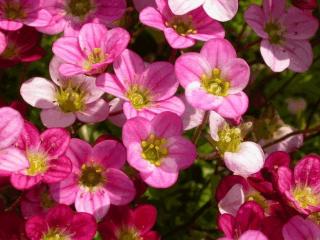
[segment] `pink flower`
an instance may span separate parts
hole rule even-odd
[[[245,135],[245,131],[243,131],[242,126],[238,127],[233,127],[228,124],[220,115],[212,111],[211,110],[209,120],[210,130],[210,134],[212,138],[216,143],[217,150],[220,154],[224,160],[226,167],[235,174],[240,176],[247,177],[252,174],[256,173],[263,167],[264,163],[264,153],[260,145],[250,141],[243,141]]]
[[[71,125],[75,122],[76,118],[83,122],[92,123],[104,121],[107,118],[109,110],[109,106],[107,102],[100,98],[104,93],[95,86],[95,78],[82,75],[73,76],[72,78],[63,77],[58,70],[62,63],[56,56],[51,61],[49,69],[53,82],[52,82],[44,78],[38,77],[32,78],[22,84],[20,92],[24,100],[32,106],[42,109],[40,116],[43,124],[47,127],[67,127]]]
[[[55,207],[51,208],[45,216],[35,216],[29,219],[26,223],[25,229],[27,235],[30,240],[56,239],[85,240],[92,240],[96,233],[97,226],[94,218],[90,215],[86,213],[74,213],[68,206],[62,205],[58,205]]]
[[[318,20],[309,14],[297,8],[292,7],[287,10],[285,8],[285,0],[264,0],[263,8],[253,4],[245,13],[245,17],[246,21],[250,26],[262,39],[260,50],[265,63],[275,72],[280,72],[288,68],[293,71],[298,72],[304,72],[311,66],[313,57],[312,48],[308,40],[310,38],[315,34],[318,28]]]
[[[136,10],[140,12],[145,8],[150,6],[151,7],[156,7],[156,5],[155,0],[133,0],[134,8],[135,6]]]
[[[48,26],[37,28],[42,32],[49,34],[57,34],[64,31],[64,35],[70,36],[79,31],[82,25],[86,23],[92,22],[104,24],[104,25],[109,24],[118,19],[123,15],[126,9],[126,0],[60,0],[56,0],[54,1],[44,1],[43,8],[50,12],[53,17]]]
[[[177,59],[175,66],[175,71],[180,84],[184,87],[187,100],[193,107],[204,110],[213,110],[226,118],[231,118],[236,119],[246,112],[248,105],[248,98],[242,90],[245,88],[249,81],[250,69],[248,65],[243,59],[237,58],[235,50],[227,40],[223,39],[211,39],[202,48],[200,53],[188,53],[184,54]]]
[[[200,125],[204,117],[205,111],[198,109],[197,109],[190,105],[184,95],[181,95],[180,98],[183,102],[185,106],[185,110],[182,116],[181,117],[183,121],[184,130],[189,130],[194,128]]]
[[[218,217],[218,227],[222,230],[226,237],[225,239],[238,239],[244,233],[249,230],[261,230],[262,226],[262,222],[265,217],[263,209],[260,205],[253,201],[248,201],[242,205],[235,216],[228,214],[223,214]],[[268,238],[262,238],[264,240]],[[243,238],[244,240],[248,238]]]
[[[320,228],[318,225],[307,219],[302,218],[302,217],[297,215],[297,216],[292,217],[283,227],[282,232],[284,240],[318,240],[320,235]]]
[[[186,48],[192,46],[196,43],[196,40],[207,41],[214,38],[224,38],[225,33],[223,27],[219,23],[212,19],[207,16],[203,9],[199,8],[181,16],[174,15],[169,8],[167,0],[156,0],[157,8],[152,7],[148,7],[142,10],[140,14],[140,21],[144,24],[148,26],[153,27],[160,30],[164,32],[166,38],[171,47],[179,49]]]
[[[143,61],[137,54],[129,50],[125,50],[118,59],[117,58],[114,64],[114,69],[116,76],[108,73],[104,73],[98,77],[96,82],[97,86],[106,92],[127,101],[123,105],[123,109],[124,113],[128,119],[138,116],[144,117],[150,120],[156,115],[162,112],[167,111],[174,112],[181,116],[184,111],[184,106],[182,102],[179,98],[174,96],[178,87],[178,83],[175,77],[173,65],[167,62],[157,62],[147,65]]]
[[[36,61],[40,59],[45,55],[45,51],[40,47],[40,43],[42,35],[33,28],[25,26],[17,31],[11,32],[5,32],[5,45],[1,45],[1,35],[0,38],[0,48],[4,48],[0,56],[0,68],[5,68],[13,66],[21,62],[32,62]],[[28,38],[24,37],[28,35]]]
[[[32,27],[43,27],[48,25],[52,17],[50,13],[42,8],[41,0],[0,0],[0,29],[11,31],[19,30],[24,25]]]
[[[196,155],[196,150],[194,145],[188,140],[181,136],[183,127],[181,118],[176,114],[169,112],[163,112],[158,115],[151,121],[141,117],[134,118],[127,121],[123,128],[123,141],[128,150],[128,161],[131,166],[140,172],[142,179],[149,185],[156,188],[167,188],[173,185],[178,179],[179,170],[188,168],[195,161]]]
[[[0,56],[5,49],[6,49],[7,45],[7,40],[5,35],[0,31]]]
[[[203,6],[203,7],[205,11],[210,17],[219,21],[227,21],[233,18],[237,12],[238,10],[238,0],[168,0],[169,5],[174,14],[178,15],[182,15],[191,11],[201,6]]]
[[[54,128],[45,131],[40,135],[39,131],[30,123],[25,122],[23,131],[15,145],[20,150],[18,155],[14,152],[9,151],[3,154],[4,156],[2,160],[0,170],[11,172],[11,183],[15,188],[23,190],[28,189],[40,183],[40,182],[51,183],[58,182],[65,178],[70,174],[72,166],[70,161],[64,154],[69,144],[70,137],[68,132],[64,129]]]
[[[320,181],[319,177],[320,169],[320,157],[316,155],[308,155],[299,161],[295,167],[293,173],[289,168],[285,167],[280,167],[278,170],[278,185],[279,191],[288,203],[298,211],[303,214],[308,214],[320,211]]]
[[[60,203],[69,205],[75,202],[75,207],[78,212],[86,212],[94,215],[97,220],[102,219],[108,211],[110,204],[117,205],[125,205],[132,201],[135,195],[134,185],[127,175],[120,170],[123,166],[126,160],[126,151],[123,145],[113,140],[106,140],[98,143],[93,148],[86,142],[79,139],[72,139],[66,154],[71,160],[73,164],[73,169],[68,178],[58,183],[50,185],[50,189],[53,199]]]
[[[156,232],[151,230],[154,225],[155,225],[157,217],[157,212],[156,208],[151,205],[146,204],[138,206],[134,209],[130,209],[128,206],[116,207],[112,207],[109,212],[104,221],[100,223],[98,228],[103,240],[113,240],[128,239],[151,240],[159,240],[160,236]]]
[[[20,205],[21,211],[23,216],[27,219],[33,216],[38,215],[45,215],[51,207],[55,206],[56,202],[52,199],[47,186],[43,184],[42,185],[38,185],[25,192],[21,200]]]
[[[268,240],[268,239],[262,232],[254,230],[249,230],[245,232],[240,236],[236,238],[220,238],[217,240],[235,240],[233,239],[240,240]]]
[[[105,26],[101,24],[89,23],[83,25],[79,33],[79,37],[62,37],[55,42],[52,49],[55,55],[62,59],[65,63],[60,66],[59,70],[62,75],[69,76],[80,74],[95,75],[103,72],[109,64],[113,62],[115,58],[119,56],[128,45],[130,37],[127,31],[121,28],[114,28],[108,31]]]

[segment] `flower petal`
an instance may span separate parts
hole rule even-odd
[[[145,118],[137,117],[136,118],[130,119],[126,122],[123,128],[122,135],[122,139],[125,146],[127,147],[132,143],[136,142],[140,143],[143,140],[147,139],[151,132],[151,123],[147,120]]]
[[[165,28],[164,20],[160,12],[154,8],[152,7],[146,7],[140,12],[139,19],[143,24],[157,29],[162,30]]]
[[[142,177],[143,181],[147,183],[150,186],[156,188],[168,188],[175,184],[178,178],[178,172],[170,171],[171,172],[165,171],[159,167],[160,168],[156,168],[151,172],[141,172],[140,175]]]
[[[181,49],[190,47],[194,45],[196,41],[194,39],[190,38],[187,36],[183,36],[179,34],[172,28],[165,28],[164,31],[165,37],[167,40],[170,46],[175,49]]]
[[[43,124],[44,125],[49,128],[58,127],[66,127],[70,126],[75,122],[76,118],[75,114],[73,113],[65,113],[61,111],[61,110],[57,108],[52,108],[54,109],[46,109],[42,111],[41,112],[40,114],[41,120]]]
[[[49,183],[49,184],[52,183],[58,182],[63,180],[71,173],[72,169],[72,164],[69,158],[65,157],[66,156],[61,156],[60,158],[54,159],[49,162],[49,167],[44,176],[44,182]]]
[[[152,130],[153,132],[157,137],[166,138],[174,136],[179,136],[181,135],[183,130],[183,126],[181,118],[176,114],[169,112],[163,112],[155,117],[151,122],[152,126]]]
[[[206,0],[204,3],[203,7],[207,14],[212,18],[223,22],[231,20],[236,14],[238,10],[238,0],[209,0],[211,1]]]
[[[51,157],[51,158],[55,158],[63,155],[66,151],[69,145],[70,139],[70,135],[68,131],[64,129],[60,128],[50,128],[52,129],[48,129],[41,134],[40,136],[41,142],[41,146],[47,155]]]
[[[143,204],[134,209],[132,216],[133,220],[132,220],[134,225],[139,231],[141,234],[142,235],[150,231],[155,224],[157,219],[157,209],[152,205],[147,204]]]
[[[222,117],[231,119],[235,119],[235,120],[242,116],[247,110],[249,105],[249,100],[247,96],[244,92],[239,92],[239,93],[227,96],[228,97],[223,98],[222,104],[218,106],[215,110],[216,112],[222,116]]]
[[[0,169],[1,171],[16,172],[26,169],[29,167],[29,162],[26,157],[23,151],[13,147],[8,147],[8,148],[0,150]]]
[[[66,179],[60,182],[52,184],[50,184],[50,192],[52,197],[56,202],[65,204],[70,205],[75,202],[76,197],[78,190],[79,192],[78,180],[78,176],[77,176],[73,173],[71,173]]]
[[[168,3],[170,8],[175,15],[182,15],[187,13],[197,8],[202,5],[205,1],[206,0],[169,0]]]
[[[122,84],[116,76],[112,74],[106,73],[102,73],[104,74],[99,75],[96,81],[96,86],[105,92],[122,99],[127,99],[124,96],[126,92],[128,87]]]
[[[268,36],[264,29],[265,23],[267,19],[261,7],[256,5],[251,5],[245,12],[245,20],[248,25],[255,31],[257,35],[263,38],[267,38]]]
[[[96,101],[88,104],[85,106],[85,110],[76,113],[77,118],[81,121],[83,122],[90,123],[95,123],[104,121],[108,116],[109,112],[109,105],[104,99],[100,99]]]

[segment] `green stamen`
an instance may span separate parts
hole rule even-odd
[[[102,166],[98,165],[90,164],[84,164],[83,166],[82,164],[80,179],[79,178],[80,185],[81,185],[88,188],[92,190],[94,188],[103,185],[106,181],[106,180],[103,174],[104,170]]]
[[[31,176],[32,176],[44,173],[46,172],[48,167],[47,162],[47,158],[46,154],[39,152],[27,152],[27,158],[29,161],[29,167],[27,170],[27,174]]]
[[[14,1],[7,1],[5,5],[4,4],[3,9],[5,16],[5,18],[13,20],[16,19],[24,19],[26,17],[26,13],[23,10],[22,6],[18,3],[12,2]]]
[[[166,26],[175,29],[176,32],[182,36],[186,36],[190,34],[196,34],[197,32],[197,31],[194,27],[192,21],[192,16],[175,16],[168,22],[166,22]]]
[[[142,240],[141,236],[140,238],[138,231],[133,228],[124,228],[123,230],[122,228],[118,234],[118,240]]]
[[[129,89],[127,93],[127,97],[130,101],[134,108],[138,110],[143,108],[149,104],[150,100],[150,95],[148,91],[137,85],[134,85]]]
[[[92,52],[87,56],[87,60],[83,63],[83,68],[89,71],[90,70],[92,69],[92,65],[100,63],[106,60],[108,56],[108,54],[104,53],[101,48],[94,48]]]
[[[295,200],[299,203],[302,208],[306,208],[310,206],[318,206],[320,203],[320,198],[319,194],[314,193],[312,189],[310,188],[311,187],[298,185],[295,188],[293,191],[293,195]]]
[[[226,125],[222,130],[218,131],[219,141],[216,142],[216,144],[218,151],[222,154],[224,154],[226,152],[237,152],[239,149],[240,143],[241,143],[243,139],[242,138],[241,130],[242,129],[233,127],[234,128],[230,128],[229,125]]]
[[[88,14],[93,7],[91,1],[89,0],[70,0],[69,4],[68,5],[70,13],[74,16],[78,17],[82,19]]]
[[[226,96],[228,95],[228,91],[230,87],[230,82],[225,80],[222,78],[221,77],[221,73],[220,69],[214,68],[210,77],[204,74],[205,75],[201,76],[201,82],[202,86],[207,92],[216,96]]]
[[[58,229],[50,229],[42,238],[42,240],[70,240],[71,238],[66,234],[62,231]]]
[[[151,134],[147,139],[141,142],[141,146],[143,150],[142,155],[142,157],[151,163],[157,166],[161,166],[161,160],[168,155],[168,149],[166,145],[167,142],[166,139],[157,137],[153,134]]]
[[[70,82],[66,88],[62,88],[57,92],[56,99],[61,110],[66,113],[71,112],[75,112],[83,110],[85,106],[84,98],[85,96],[85,92],[84,92],[78,87],[73,87]]]
[[[279,23],[275,22],[267,22],[264,29],[267,34],[268,32],[269,38],[270,43],[275,44],[281,44],[283,40],[283,35],[284,31]]]

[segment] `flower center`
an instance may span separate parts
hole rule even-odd
[[[48,167],[47,162],[47,155],[41,152],[27,152],[27,158],[29,162],[29,167],[27,170],[27,174],[31,176],[32,176],[40,174],[45,173]]]
[[[310,206],[318,206],[320,203],[320,198],[319,194],[314,193],[312,189],[310,187],[306,186],[300,186],[298,185],[293,191],[293,195],[295,200],[299,203],[302,208],[306,208]]]
[[[67,234],[62,231],[58,229],[49,229],[49,231],[43,235],[42,240],[69,240],[71,239]]]
[[[84,63],[83,68],[87,70],[91,70],[92,69],[92,65],[104,62],[107,59],[108,55],[109,54],[104,53],[104,51],[100,48],[94,48],[92,52],[87,56],[87,60]]]
[[[90,164],[83,164],[81,170],[80,180],[79,180],[81,185],[89,188],[90,189],[97,187],[104,184],[106,181],[106,180],[103,174],[104,170],[102,166],[98,165]]]
[[[64,88],[59,89],[56,96],[56,99],[60,108],[63,112],[75,112],[83,110],[85,106],[84,98],[85,96],[85,92],[84,92],[78,87],[72,87],[69,83],[67,87],[63,89]]]
[[[284,32],[280,24],[275,22],[270,22],[266,23],[264,30],[269,35],[269,39],[270,43],[275,44],[280,44],[283,40],[283,32]]]
[[[263,209],[267,209],[268,208],[268,204],[266,200],[260,193],[256,191],[254,191],[250,192],[247,196],[246,194],[246,201],[254,201],[258,203]]]
[[[129,90],[128,89],[127,96],[134,108],[138,110],[143,108],[149,104],[150,100],[150,95],[148,91],[148,90],[143,89],[137,85],[133,85]]]
[[[23,10],[22,6],[20,4],[13,1],[8,1],[4,4],[3,9],[3,10],[5,17],[5,18],[13,20],[16,19],[22,19],[26,17],[26,13]]]
[[[159,138],[157,137],[153,134],[151,134],[147,139],[141,142],[141,146],[143,150],[142,155],[142,157],[151,163],[157,166],[161,166],[161,160],[162,158],[167,156],[168,154],[168,150],[166,146],[167,141],[163,138]]]
[[[239,150],[239,146],[242,141],[241,129],[236,127],[230,128],[229,125],[226,125],[223,129],[218,131],[219,141],[215,143],[220,153],[223,154],[226,152],[236,152]]]
[[[116,239],[121,240],[142,240],[142,238],[138,235],[140,235],[136,229],[132,228],[126,228],[122,229],[118,234],[118,238]]]
[[[207,92],[216,96],[226,96],[228,95],[228,91],[230,87],[230,82],[225,80],[222,78],[221,77],[221,70],[216,68],[214,69],[213,70],[211,76],[208,76],[204,74],[201,77],[201,82],[202,86]]]
[[[196,34],[197,32],[197,31],[194,27],[192,21],[192,16],[188,15],[190,16],[174,16],[170,21],[166,22],[166,26],[175,29],[176,32],[182,36],[186,36],[190,34]]]
[[[77,16],[78,17],[83,18],[89,13],[93,6],[90,0],[70,0],[69,4],[68,5],[70,12],[73,16]]]
[[[53,200],[51,196],[46,189],[45,191],[41,192],[40,196],[41,204],[42,207],[48,209],[54,206],[55,205],[55,201]]]

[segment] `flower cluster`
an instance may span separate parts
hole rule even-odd
[[[318,54],[318,41],[310,39],[317,34],[319,20],[313,12],[317,7],[316,1],[292,1],[291,6],[284,0],[264,0],[262,6],[230,0],[0,0],[0,78],[4,77],[0,105],[0,226],[0,239],[61,240],[145,240],[179,239],[170,236],[185,230],[194,239],[320,240],[320,156],[308,150],[295,151],[303,148],[305,141],[318,137],[320,126],[312,122],[318,119],[317,110],[311,110],[307,117],[302,116],[308,109],[308,102],[300,96],[288,96],[278,109],[272,101],[301,72],[305,72],[312,67],[313,54]],[[213,231],[200,227],[195,221],[210,207],[217,215],[210,217],[210,225],[218,224]],[[269,92],[267,81],[274,77],[291,77],[267,99],[262,92]],[[201,206],[190,219],[183,220],[190,209]],[[303,90],[313,76],[308,75],[300,85]],[[243,43],[243,37],[256,39],[251,43]],[[240,17],[243,25],[238,35],[232,32],[237,32]],[[260,42],[261,62],[255,44]],[[318,109],[320,99],[314,103]],[[254,31],[262,40],[255,38]]]

